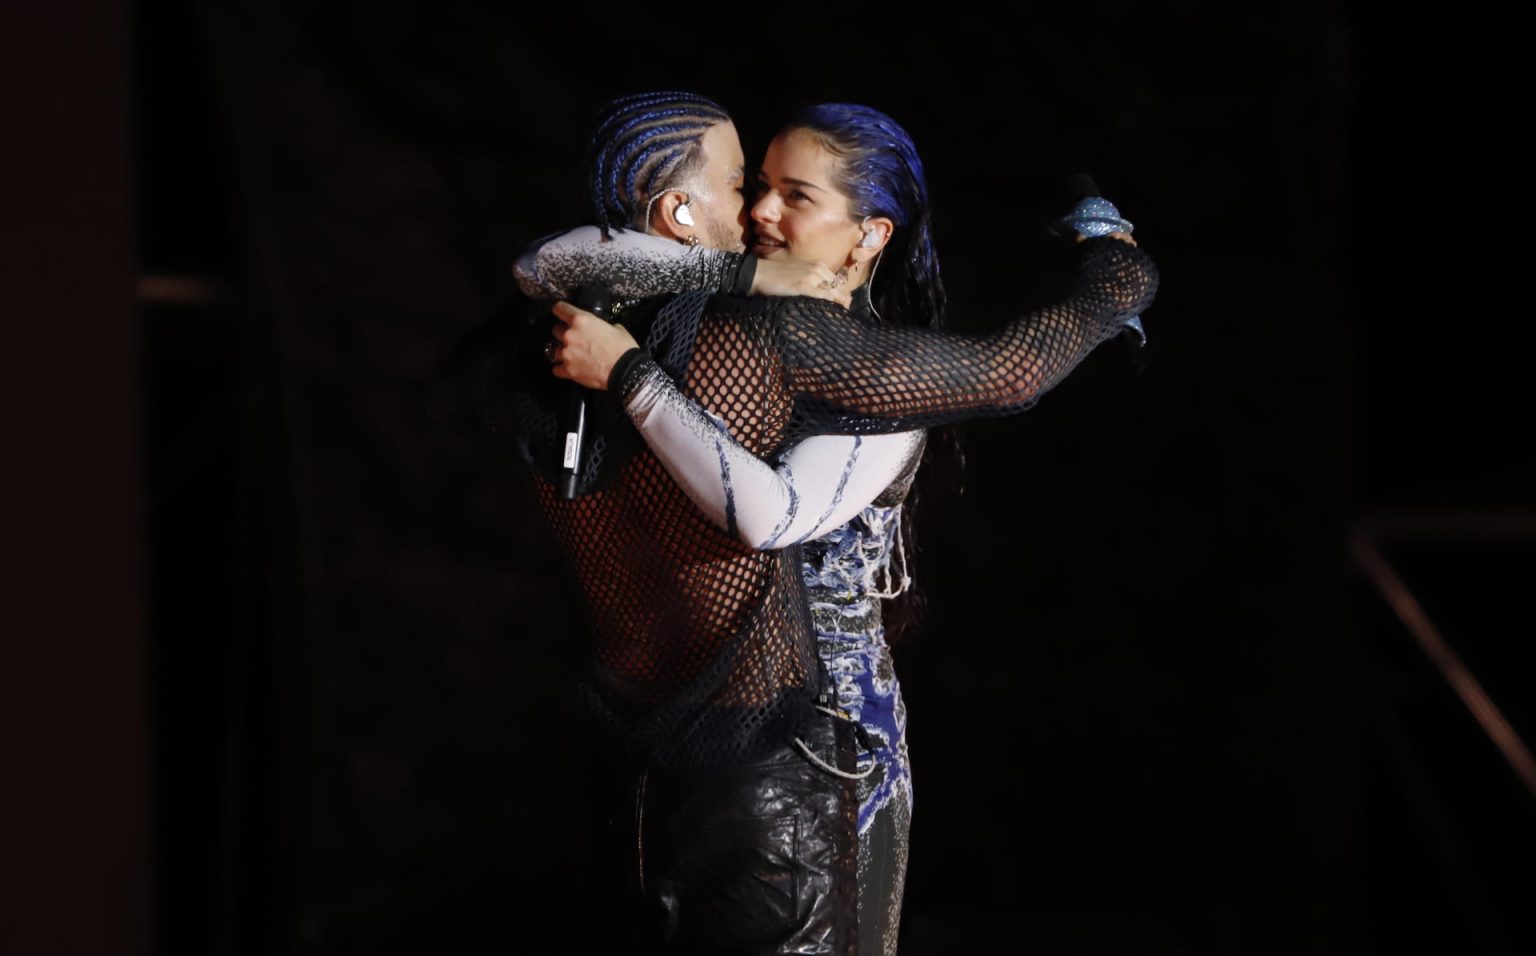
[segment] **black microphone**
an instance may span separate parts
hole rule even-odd
[[[560,499],[569,501],[578,497],[578,488],[585,454],[588,390],[570,381],[567,411],[562,423],[564,438],[560,477],[557,492]],[[611,320],[612,296],[606,288],[594,285],[585,285],[576,289],[571,300],[572,304],[593,314],[606,321]]]

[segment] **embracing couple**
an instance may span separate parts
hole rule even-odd
[[[1107,202],[1093,216],[1099,236],[1080,240],[1077,272],[1068,297],[972,337],[943,332],[945,303],[923,166],[909,135],[889,116],[868,107],[827,103],[795,114],[750,168],[727,112],[699,95],[666,92],[624,97],[604,108],[592,138],[588,178],[594,224],[541,240],[518,261],[518,280],[530,297],[564,300],[580,285],[602,285],[616,298],[612,323],[560,301],[553,336],[541,327],[481,364],[479,404],[487,425],[512,435],[535,472],[539,499],[585,601],[582,679],[622,811],[612,820],[615,860],[606,864],[627,921],[622,936],[634,952],[889,954],[895,952],[912,808],[904,706],[886,642],[880,603],[908,588],[902,508],[933,426],[1022,411],[1149,305],[1157,272]],[[566,380],[593,390],[588,448],[572,498],[556,491],[565,446]]]

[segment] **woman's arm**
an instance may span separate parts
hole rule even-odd
[[[698,302],[701,310],[688,350],[688,394],[707,408],[749,408],[772,438],[762,443],[769,450],[814,434],[876,434],[930,427],[964,419],[1023,411],[1058,382],[1099,343],[1119,332],[1126,319],[1145,311],[1156,292],[1159,277],[1150,257],[1128,242],[1106,237],[1083,241],[1077,281],[1067,299],[1017,318],[987,335],[963,335],[854,319],[829,303],[800,298]],[[613,387],[623,398],[654,362],[642,352],[632,352],[623,363],[614,360],[635,346],[625,332],[563,302],[553,309],[565,326],[556,332],[564,346],[555,374],[594,388]]]
[[[624,405],[647,444],[693,502],[713,522],[757,550],[781,548],[826,534],[854,517],[901,476],[922,445],[922,431],[870,436],[816,436],[792,446],[773,467],[751,454],[730,434],[725,423],[686,397],[660,368],[652,366],[629,392]]]
[[[767,346],[781,364],[782,390],[795,401],[796,434],[873,432],[936,426],[961,419],[1014,413],[1028,408],[1066,376],[1096,345],[1120,332],[1126,320],[1146,310],[1159,285],[1156,267],[1143,251],[1125,240],[1106,237],[1084,240],[1074,288],[1064,300],[1015,318],[994,332],[982,335],[949,334],[923,328],[901,328],[879,323],[852,323],[824,303],[803,299],[774,300]],[[711,342],[701,326],[700,343]],[[721,317],[740,324],[741,318]]]
[[[988,336],[959,336],[856,319],[819,301],[780,300],[766,317],[744,300],[719,304],[702,318],[687,365],[688,396],[625,335],[611,335],[587,314],[563,304],[559,377],[574,377],[585,367],[607,370],[630,417],[667,470],[706,515],[753,547],[773,548],[827,532],[853,516],[895,479],[910,456],[921,426],[1024,409],[1067,374],[1097,343],[1120,328],[1125,316],[1143,311],[1156,287],[1156,272],[1148,257],[1126,241],[1103,239],[1088,242],[1075,292],[1067,300],[1018,319]],[[790,446],[777,469],[760,462],[709,408],[729,417],[748,446],[759,453]]]

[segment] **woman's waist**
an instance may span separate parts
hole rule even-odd
[[[856,645],[866,643],[883,635],[882,601],[862,592],[846,592],[821,589],[808,589],[812,625],[818,641],[834,640]]]

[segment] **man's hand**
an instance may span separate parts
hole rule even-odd
[[[553,331],[554,338],[559,344],[550,354],[554,377],[570,380],[593,390],[606,390],[610,373],[620,357],[639,344],[622,325],[611,324],[586,311],[565,302],[558,302],[553,308],[553,313],[561,323]]]
[[[835,273],[823,264],[784,257],[769,259],[759,259],[751,290],[751,294],[777,296],[809,296],[832,301],[846,308],[851,305],[851,295],[845,286],[847,275]]]

